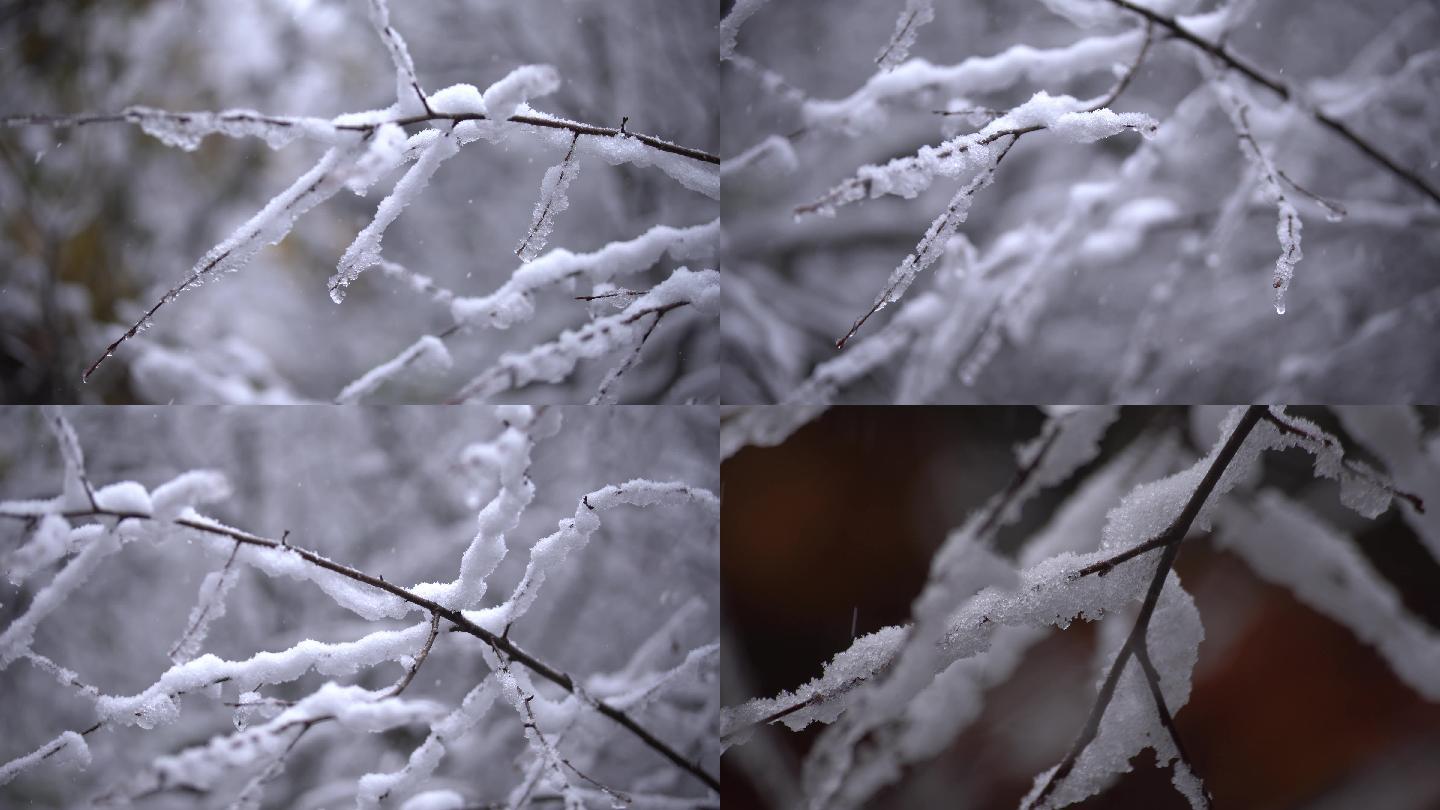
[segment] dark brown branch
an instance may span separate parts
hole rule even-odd
[[[406,672],[402,679],[396,684],[388,694],[388,697],[396,697],[405,691],[414,679],[420,668],[429,656],[439,632],[440,615],[436,613],[431,613],[431,627],[426,641],[422,649]]]
[[[1085,725],[1066,756],[1055,769],[1047,782],[1029,806],[1033,807],[1043,801],[1070,772],[1081,754],[1098,733],[1101,721],[1114,693],[1129,657],[1146,644],[1146,634],[1165,582],[1181,546],[1180,542],[1188,533],[1195,519],[1247,437],[1266,412],[1266,405],[1248,407],[1179,514],[1161,536],[1169,539],[1150,583],[1135,624],[1115,660],[1101,688]]]
[[[506,121],[538,127],[569,130],[577,135],[633,138],[657,150],[712,164],[719,165],[720,158],[705,151],[676,144],[651,135],[545,116],[524,114],[511,116]],[[139,117],[127,112],[62,116],[38,114],[6,116],[0,119],[7,126],[38,125],[56,127],[75,127],[98,123],[136,122]],[[480,113],[438,113],[434,111],[372,123],[338,124],[333,128],[345,131],[372,132],[381,126],[391,123],[403,126],[438,121],[457,123],[469,120],[492,120]],[[216,115],[218,121],[240,123],[258,123],[272,126],[293,127],[302,123],[301,119],[240,112],[227,112]],[[158,114],[180,123],[189,123],[195,114],[181,112],[149,111],[152,117]]]
[[[1192,776],[1198,777],[1192,761],[1186,753],[1172,714],[1166,704],[1161,686],[1161,677],[1151,659],[1146,645],[1142,644],[1134,648],[1134,656],[1141,667],[1154,702],[1161,725],[1166,731],[1175,747],[1179,763],[1183,765]],[[1213,798],[1206,788],[1202,794],[1205,806],[1209,808],[1213,803]]]
[[[207,534],[228,538],[239,543],[293,553],[312,564],[391,594],[444,619],[460,631],[468,633],[497,648],[538,675],[568,692],[575,693],[577,688],[571,677],[528,653],[504,636],[495,634],[467,618],[461,611],[449,608],[387,581],[382,577],[371,575],[296,545],[260,536],[238,529],[189,518],[164,521],[144,513],[107,510],[74,510],[60,515],[67,518],[108,517],[120,520],[130,519],[177,525]],[[718,793],[720,789],[719,781],[634,721],[624,712],[600,700],[585,701],[608,718],[620,725],[665,758]],[[0,512],[0,517],[25,518],[29,515]]]
[[[1243,61],[1224,46],[1209,42],[1183,27],[1175,19],[1135,4],[1127,0],[1109,0],[1115,5],[1142,16],[1149,21],[1164,28],[1175,37],[1203,51],[1253,82],[1266,88],[1287,102],[1295,102],[1292,91],[1282,82],[1270,77]],[[1342,137],[1374,161],[1435,202],[1440,203],[1440,191],[1430,185],[1416,173],[1398,164],[1358,135],[1345,124],[1316,108],[1300,105],[1318,122]]]

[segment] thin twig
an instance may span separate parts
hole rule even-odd
[[[568,692],[575,693],[578,687],[571,677],[528,653],[504,636],[495,634],[467,618],[462,611],[447,607],[387,581],[382,577],[371,575],[299,546],[260,536],[242,530],[191,518],[178,518],[172,521],[161,520],[145,513],[99,509],[70,511],[59,514],[68,519],[90,517],[108,517],[120,520],[130,519],[164,524],[169,523],[216,536],[225,537],[243,544],[291,552],[312,564],[391,594],[444,619],[460,630],[470,634],[503,651],[509,657]],[[620,725],[662,756],[718,793],[719,781],[640,725],[622,711],[601,700],[586,701],[603,715]],[[26,519],[28,515],[0,511],[0,517]]]
[[[1071,771],[1080,755],[1098,733],[1101,721],[1114,693],[1129,657],[1146,644],[1146,633],[1160,597],[1166,579],[1178,554],[1181,543],[1200,511],[1245,440],[1267,410],[1266,406],[1255,405],[1248,407],[1212,462],[1180,513],[1161,536],[1171,538],[1165,546],[1134,625],[1104,681],[1085,725],[1069,751],[1029,806],[1034,807],[1044,800]]]
[[[1207,41],[1187,29],[1172,18],[1126,0],[1109,0],[1115,5],[1140,15],[1169,31],[1173,36],[1205,52],[1255,83],[1263,86],[1287,102],[1296,101],[1288,86],[1244,62],[1224,46]],[[1317,121],[1337,134],[1411,186],[1440,204],[1440,192],[1413,171],[1401,166],[1358,135],[1344,123],[1309,105],[1299,105]]]
[[[719,165],[720,157],[701,150],[676,144],[654,136],[616,127],[605,127],[536,114],[517,114],[503,120],[538,127],[569,130],[577,135],[633,138],[657,150],[712,164]],[[0,122],[8,126],[38,125],[56,127],[76,127],[99,123],[137,122],[139,118],[128,112],[85,114],[71,116],[38,114],[11,115],[0,118]],[[494,120],[482,113],[441,113],[434,111],[370,123],[334,124],[333,128],[340,131],[371,132],[387,124],[405,126],[436,121],[449,121],[453,124],[471,120]],[[257,123],[281,127],[297,127],[308,120],[244,112],[230,111],[217,114],[217,121],[238,123]],[[194,113],[149,110],[146,115],[151,118],[164,118],[183,124],[193,121]]]
[[[401,694],[412,682],[420,668],[429,656],[439,632],[440,615],[436,613],[431,613],[431,627],[426,642],[401,680],[392,688],[387,697],[395,697]]]

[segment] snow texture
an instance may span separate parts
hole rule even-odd
[[[561,163],[548,169],[542,180],[539,197],[533,212],[530,226],[515,252],[524,263],[535,259],[543,250],[553,230],[556,217],[569,208],[568,188],[578,173],[579,165],[571,150]]]
[[[556,91],[560,84],[559,72],[551,65],[525,65],[514,69],[504,77],[487,88],[482,94],[481,101],[483,112],[489,119],[502,120],[524,113],[528,108],[529,99],[547,95]]]
[[[442,339],[433,335],[425,335],[392,359],[370,370],[344,388],[335,400],[337,404],[354,403],[371,394],[406,369],[412,367],[421,371],[445,370],[451,367],[453,361]]]
[[[609,282],[623,275],[638,273],[651,267],[667,254],[677,261],[709,259],[715,257],[721,234],[719,219],[703,225],[679,228],[659,224],[634,239],[613,242],[594,252],[577,254],[561,248],[554,249],[516,270],[501,288],[486,296],[453,298],[451,313],[456,322],[467,326],[505,329],[532,316],[534,312],[533,294],[537,290],[564,282],[577,281],[598,284]]]
[[[581,360],[596,358],[635,344],[654,319],[679,306],[692,306],[702,314],[714,314],[719,298],[719,273],[712,270],[693,271],[682,267],[673,272],[666,280],[632,302],[620,313],[596,319],[585,326],[564,332],[555,340],[523,352],[503,354],[495,365],[464,385],[453,399],[485,401],[504,391],[524,386],[534,382],[557,382],[569,376]]]
[[[347,287],[363,272],[380,261],[381,241],[386,230],[427,186],[442,163],[458,153],[459,145],[453,134],[432,130],[435,134],[423,148],[415,164],[401,177],[390,194],[380,203],[372,220],[355,238],[342,255],[336,271],[327,284],[332,299],[336,304],[343,303]]]

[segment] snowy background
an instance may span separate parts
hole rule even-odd
[[[188,469],[216,469],[230,480],[233,496],[197,509],[233,527],[288,541],[408,588],[416,582],[449,581],[476,531],[477,511],[497,492],[493,474],[461,461],[466,446],[499,438],[504,415],[489,409],[285,407],[281,408],[67,408],[96,488],[131,479],[152,490]],[[691,650],[718,642],[718,514],[692,503],[606,509],[588,544],[552,571],[532,609],[511,628],[509,639],[602,696],[679,665]],[[127,543],[37,628],[33,648],[109,695],[136,695],[172,666],[168,652],[184,630],[204,578],[226,563],[200,536],[177,535]],[[506,540],[510,550],[489,580],[485,606],[504,602],[525,570],[533,543],[576,514],[582,494],[639,477],[717,490],[715,415],[704,408],[637,409],[564,408],[558,434],[537,442],[529,469],[536,496]],[[45,761],[0,787],[0,807],[72,807],[107,791],[127,792],[158,758],[233,732],[238,683],[220,691],[183,697],[179,719],[150,731],[112,723],[86,737],[92,757],[88,768]],[[312,582],[264,575],[241,557],[237,581],[200,651],[233,660],[290,648],[306,638],[335,643],[423,623],[423,614],[371,622],[339,606]],[[357,781],[364,773],[396,771],[426,735],[423,722],[372,735],[333,727],[318,725],[289,753],[284,770],[265,786],[263,808],[354,808]],[[717,806],[703,785],[611,722],[582,707],[576,725],[550,739],[584,774],[648,807],[646,796],[674,796],[672,807]],[[505,801],[532,766],[517,710],[500,698],[419,787],[456,790],[472,807]],[[22,657],[0,671],[0,762],[9,763],[66,730],[84,730],[96,721],[95,704]],[[717,773],[715,660],[674,676],[649,702],[629,709],[634,719],[711,774]],[[38,408],[0,408],[0,500],[52,497],[60,492],[66,469]],[[483,641],[462,633],[443,632],[404,698],[437,701],[448,710],[492,671],[482,656]],[[7,576],[0,588],[0,632],[8,631],[71,557],[41,566],[19,585],[18,548],[31,537],[22,520],[0,522],[0,558]],[[389,660],[347,676],[309,674],[258,689],[266,698],[299,699],[329,680],[384,690],[405,672]],[[143,801],[149,807],[231,806],[250,767],[240,757],[225,768],[230,781],[208,793],[168,790]],[[537,709],[564,694],[537,677]],[[530,796],[555,795],[544,782]],[[408,792],[381,805],[399,808]]]
[[[83,386],[80,372],[205,253],[317,162],[324,146],[304,139],[272,152],[259,138],[209,137],[193,153],[167,147],[131,124],[107,123],[66,130],[34,126],[0,129],[0,400],[16,402],[206,402],[334,398],[345,384],[452,322],[445,306],[372,268],[339,307],[326,295],[326,280],[401,172],[393,172],[361,198],[345,190],[301,219],[291,235],[234,275],[181,296]],[[396,101],[395,70],[369,19],[370,0],[204,0],[184,3],[6,3],[0,21],[0,114],[115,112],[134,104],[179,111],[248,108],[265,113],[324,117],[382,108]],[[525,64],[552,64],[561,87],[531,106],[573,120],[649,134],[712,153],[716,150],[716,10],[710,5],[659,0],[457,1],[395,4],[391,21],[408,43],[420,81],[430,93],[460,82],[483,89]],[[503,146],[473,143],[446,164],[385,236],[384,256],[464,296],[491,293],[521,265],[513,251],[526,232],[547,168],[560,162],[565,149],[513,137]],[[549,246],[582,252],[638,236],[655,225],[701,226],[718,216],[717,202],[652,169],[583,157],[567,210],[559,214]],[[414,370],[374,394],[378,401],[421,402],[444,398],[507,352],[525,349],[585,323],[593,312],[573,297],[593,292],[583,284],[541,290],[533,319],[502,330],[475,331],[450,338],[451,370]],[[715,400],[717,391],[715,316],[686,309],[668,315],[615,393],[624,402]],[[523,401],[586,402],[621,352],[582,362],[577,374],[560,385],[534,385],[509,396]],[[647,290],[683,263],[664,256],[652,269],[618,280],[622,286]]]
[[[1141,25],[1105,0],[945,3],[858,0],[841,4],[801,1],[739,4],[755,11],[739,29],[735,57],[722,65],[723,209],[728,242],[724,321],[727,403],[829,398],[823,380],[842,374],[837,402],[1426,402],[1440,396],[1440,366],[1432,349],[1440,304],[1433,267],[1440,266],[1440,205],[1369,160],[1351,144],[1251,84],[1249,120],[1259,142],[1286,177],[1348,211],[1342,222],[1328,222],[1326,209],[1286,183],[1285,192],[1303,223],[1302,252],[1282,315],[1276,315],[1271,278],[1278,257],[1277,210],[1243,156],[1235,130],[1202,76],[1193,47],[1160,37],[1111,110],[1149,115],[1160,124],[1153,140],[1126,131],[1093,143],[1074,143],[1047,131],[1025,135],[1009,153],[936,264],[922,272],[901,301],[880,311],[842,352],[834,348],[975,169],[938,179],[914,200],[891,195],[841,206],[832,218],[792,215],[867,164],[881,164],[975,130],[1041,91],[1089,99],[1104,95],[1138,51]],[[1143,5],[1179,14],[1233,7],[1227,48],[1329,111],[1401,166],[1440,189],[1434,144],[1440,136],[1440,13],[1433,2],[1147,0]],[[919,27],[908,58],[891,72],[878,72],[875,60],[908,10],[934,7],[934,21]],[[1190,28],[1215,34],[1215,17],[1193,17]],[[1079,26],[1053,9],[1098,23]],[[975,115],[940,116],[935,111],[964,109]]]
[[[1432,503],[1424,516],[1399,503],[1371,521],[1342,506],[1335,482],[1315,479],[1310,456],[1294,449],[1264,454],[1259,471],[1221,499],[1215,538],[1191,537],[1178,557],[1178,580],[1194,599],[1204,631],[1189,700],[1176,714],[1180,735],[1219,807],[1334,809],[1366,806],[1422,810],[1440,801],[1440,779],[1429,765],[1440,752],[1440,709],[1433,696],[1440,639],[1440,577]],[[1012,447],[1040,435],[1046,415],[1034,408],[853,408],[831,409],[775,447],[746,447],[724,462],[723,550],[724,662],[722,693],[726,708],[802,686],[857,637],[908,622],[942,540],[1009,484],[1018,467]],[[1003,654],[973,668],[999,681],[975,695],[960,687],[944,701],[916,705],[919,716],[964,729],[937,752],[906,767],[898,783],[876,794],[866,807],[1015,808],[1039,772],[1054,765],[1076,738],[1111,656],[1096,646],[1129,629],[1132,615],[1123,611],[1101,622],[1077,621],[1064,631],[1047,626],[1010,669]],[[1093,549],[1107,513],[1130,487],[1190,465],[1214,443],[1225,408],[1125,408],[1100,442],[1098,455],[1061,484],[1039,491],[995,538],[995,548],[1006,560],[1031,560],[1043,541]],[[1285,531],[1243,527],[1263,491],[1301,506],[1364,561],[1322,576],[1363,584],[1374,575],[1403,611],[1399,619],[1342,607],[1347,627],[1316,610],[1314,601],[1259,575],[1247,561],[1285,541]],[[1429,492],[1440,492],[1439,412],[1423,408],[1416,423],[1430,446],[1408,440],[1407,418],[1399,410],[1291,408],[1341,436],[1354,454]],[[724,752],[725,807],[787,809],[802,802],[802,762],[833,725],[791,731],[778,723]],[[1073,807],[1188,808],[1146,751],[1100,795]],[[1338,562],[1315,548],[1282,554],[1280,569],[1318,578]],[[853,774],[876,760],[873,740],[857,746]],[[1407,658],[1426,675],[1399,677],[1389,662]],[[1394,642],[1388,654],[1359,639],[1361,632]],[[981,707],[970,723],[962,721],[977,698]]]

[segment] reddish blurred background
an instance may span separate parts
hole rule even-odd
[[[859,635],[904,621],[944,534],[1006,484],[1015,469],[1012,447],[1038,434],[1045,414],[1027,407],[901,408],[833,408],[776,448],[744,448],[723,465],[722,568],[725,621],[724,706],[793,688],[820,674],[822,665]],[[1387,664],[1344,628],[1296,601],[1287,591],[1262,582],[1237,558],[1202,541],[1189,543],[1176,565],[1184,585],[1194,595],[1206,630],[1190,701],[1176,716],[1182,739],[1220,808],[1440,808],[1440,707],[1426,702],[1391,674]],[[1010,681],[987,694],[985,712],[945,752],[872,800],[871,807],[1014,808],[1036,774],[1058,761],[1083,722],[1094,694],[1093,627],[1080,622],[1032,649]],[[726,808],[787,808],[794,802],[799,763],[817,733],[816,725],[796,734],[780,727],[746,755],[733,748],[721,761]],[[1357,542],[1372,563],[1397,587],[1409,609],[1440,629],[1440,570],[1393,508],[1375,521],[1358,520]],[[1191,424],[1214,426],[1224,409],[1192,414],[1185,408],[1125,408],[1107,435],[1097,465],[1146,432],[1173,431],[1197,458],[1213,437],[1191,438]],[[1170,784],[1170,771],[1155,769],[1147,751],[1111,789],[1077,808],[1187,808]],[[1314,481],[1309,458],[1297,450],[1265,457],[1264,484],[1298,495],[1338,497],[1335,483]],[[1070,481],[1036,497],[998,539],[1000,549],[1014,551],[1088,472],[1086,467]],[[1323,409],[1291,409],[1343,436],[1338,422]],[[1432,410],[1423,415],[1432,430],[1438,418]]]

